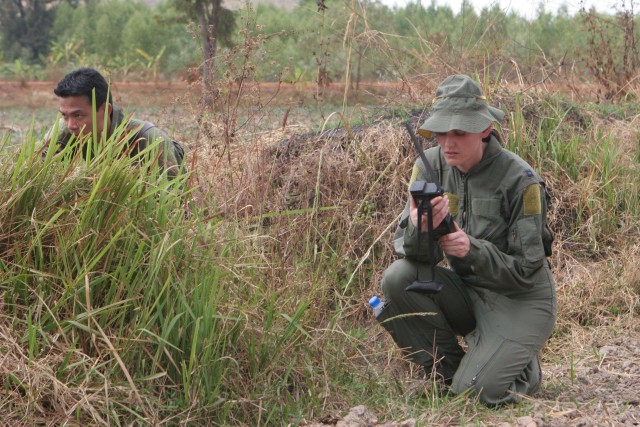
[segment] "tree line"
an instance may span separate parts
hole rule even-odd
[[[233,10],[226,8],[221,0],[166,0],[153,7],[142,1],[108,0],[39,0],[0,2],[0,77],[5,78],[46,79],[53,72],[65,71],[76,66],[95,65],[107,67],[124,79],[167,79],[198,74],[219,77],[232,71],[260,81],[329,81],[396,80],[404,76],[424,73],[441,66],[471,70],[481,67],[495,67],[497,74],[507,64],[515,77],[542,78],[547,74],[568,69],[582,71],[598,78],[598,69],[609,67],[614,76],[637,65],[635,17],[632,11],[622,10],[615,16],[599,14],[592,10],[570,15],[566,5],[553,14],[541,6],[535,18],[527,19],[514,12],[506,13],[496,5],[477,12],[467,1],[457,14],[448,6],[432,2],[426,6],[417,0],[402,7],[391,8],[375,0],[365,0],[357,3],[344,1],[301,0],[296,6],[289,8],[263,4],[249,5]],[[598,61],[604,51],[609,51],[607,62]]]

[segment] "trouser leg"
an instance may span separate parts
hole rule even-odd
[[[471,388],[479,394],[480,401],[489,405],[495,405],[518,402],[522,395],[529,395],[536,391],[540,383],[540,368],[537,356],[532,350],[517,342],[497,337],[493,340],[480,339],[480,341],[469,345],[469,349],[453,379],[452,390],[456,395]]]
[[[485,290],[473,295],[476,312],[477,328],[465,337],[468,347],[467,351],[453,380],[452,389],[453,393],[461,393],[470,389],[479,394],[480,401],[488,405],[497,405],[505,403],[518,402],[522,395],[530,395],[538,389],[541,381],[541,372],[537,353],[550,335],[555,319],[555,307],[553,299],[532,301],[514,300]]]
[[[514,389],[517,394],[524,395],[532,395],[538,391],[542,381],[542,376],[541,367],[538,354],[537,353],[517,378],[514,384]]]
[[[388,305],[379,319],[398,345],[412,361],[423,366],[428,373],[434,367],[445,379],[451,379],[465,353],[458,343],[457,335],[465,335],[474,329],[475,323],[471,301],[463,284],[452,271],[438,267],[436,271],[436,279],[444,284],[443,290],[437,294],[423,294],[405,291],[406,287],[416,279],[416,269],[420,268],[420,277],[430,277],[430,267],[405,259],[395,261],[385,272],[382,281],[382,289]]]

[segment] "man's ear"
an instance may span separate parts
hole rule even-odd
[[[492,128],[490,125],[488,128],[484,130],[481,134],[481,139],[484,139],[488,137],[491,132]]]
[[[113,107],[111,103],[107,102],[104,104],[106,111],[106,127],[108,128],[110,125],[110,119],[111,121]]]
[[[97,112],[104,109],[106,110],[108,115],[111,115],[112,110],[112,106],[111,103],[106,102],[104,103],[96,109],[96,113]]]

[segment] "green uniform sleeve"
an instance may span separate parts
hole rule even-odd
[[[516,199],[511,214],[512,220],[509,225],[506,246],[506,251],[502,251],[494,244],[488,241],[469,236],[471,244],[470,250],[467,256],[461,259],[451,258],[450,262],[455,271],[468,272],[465,278],[474,282],[479,286],[490,288],[511,289],[525,289],[533,287],[535,283],[541,281],[540,273],[546,260],[545,250],[542,237],[546,219],[546,202],[541,184],[535,182],[522,190]]]
[[[470,241],[470,252],[463,258],[447,257],[448,264],[467,284],[497,290],[516,290],[529,289],[539,283],[545,283],[549,280],[547,256],[551,253],[552,236],[546,225],[548,194],[540,177],[521,159],[511,153],[504,152],[497,141],[492,140],[486,152],[488,161],[470,174],[463,175],[454,168],[446,168],[442,163],[437,147],[427,150],[426,155],[443,185],[445,190],[449,192],[449,210],[459,225],[466,233]],[[429,237],[425,229],[418,243],[418,234],[409,218],[409,202],[407,201],[394,237],[394,249],[398,254],[422,263],[429,263]],[[411,182],[418,180],[430,181],[422,163],[419,159],[414,166]],[[436,245],[435,261],[440,262],[444,255]]]
[[[171,178],[175,177],[180,172],[183,159],[183,154],[181,148],[163,131],[156,127],[152,127],[142,134],[147,144],[157,142],[159,151],[158,156],[159,167]],[[142,149],[147,146],[138,145]]]

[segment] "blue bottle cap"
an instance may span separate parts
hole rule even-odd
[[[373,296],[369,301],[369,305],[374,308],[375,308],[381,304],[381,302],[378,296]]]

